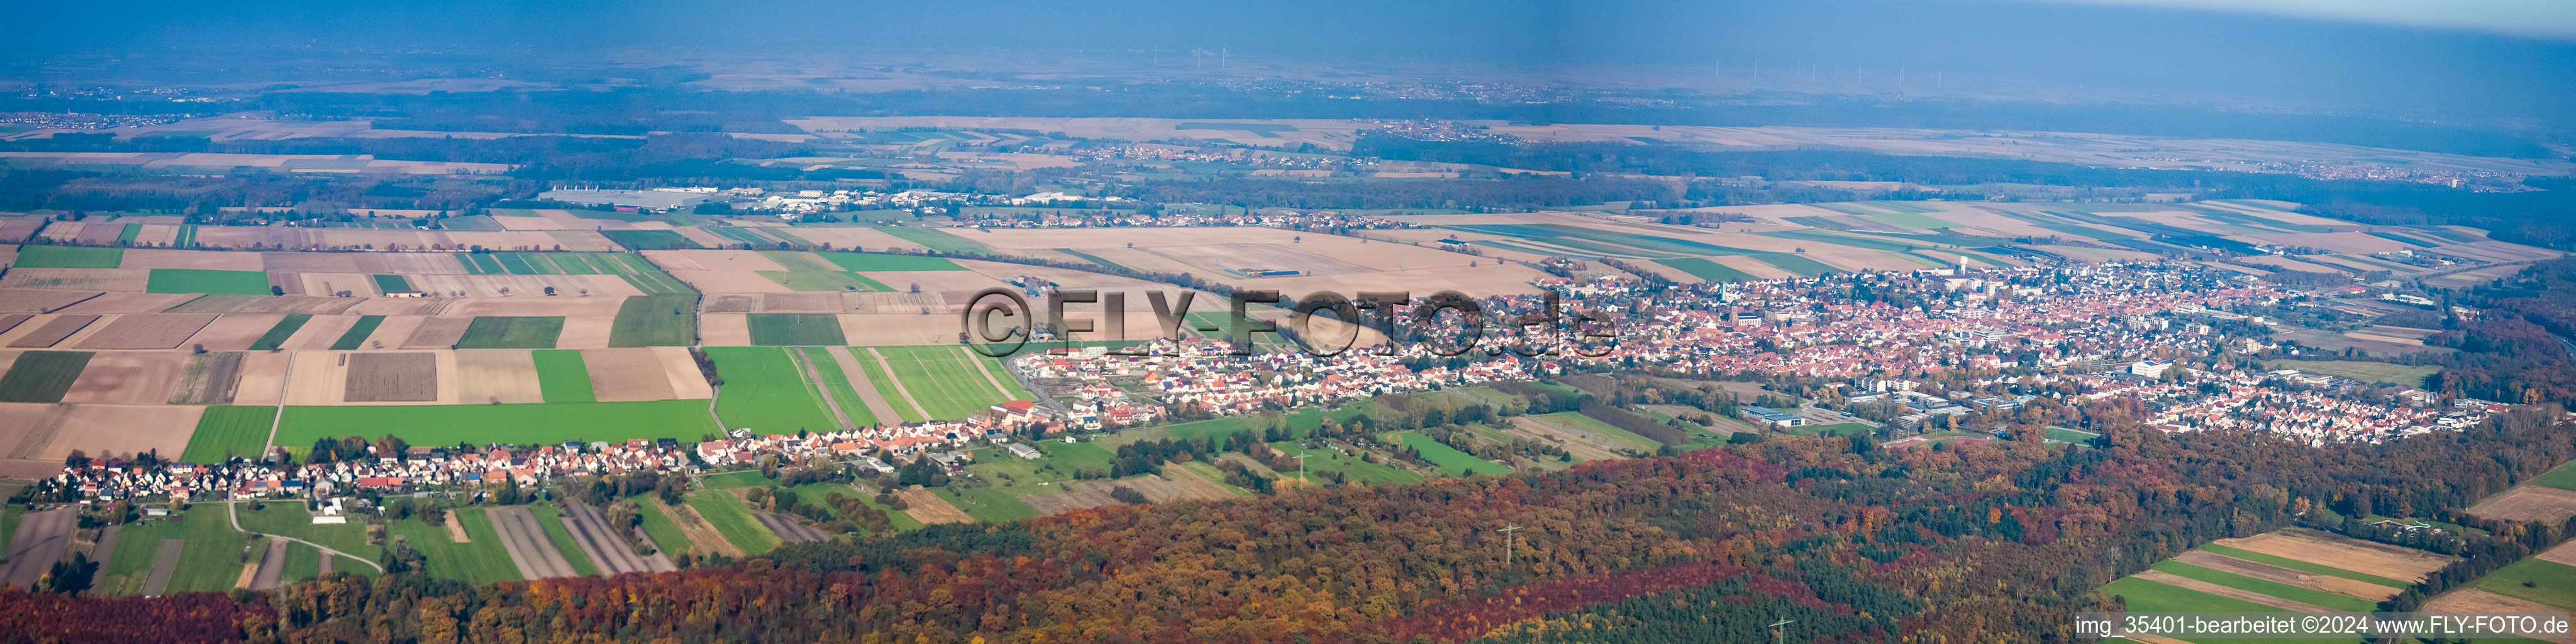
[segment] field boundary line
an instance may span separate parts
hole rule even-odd
[[[978,370],[1003,398],[1016,399],[1015,395],[1008,390],[991,371],[985,360],[981,359],[970,350],[962,346],[957,349],[966,355],[967,361],[975,365]]]
[[[848,347],[826,349],[852,385],[852,389],[875,418],[879,419],[879,424],[901,424],[901,416],[890,401],[886,400],[880,391],[876,389],[868,373]]]
[[[288,360],[285,371],[281,376],[281,386],[280,401],[273,416],[271,429],[263,447],[262,458],[273,452],[275,447],[274,440],[282,422],[283,411],[286,406],[285,396],[291,391],[292,364],[295,360],[297,352],[288,352]],[[237,377],[235,387],[239,386]]]
[[[830,411],[840,424],[841,430],[854,429],[855,425],[833,397],[822,389],[826,386],[811,358],[803,352],[804,347],[781,347],[788,355],[792,364],[798,367],[800,377],[804,382],[804,388],[809,397],[820,398],[819,402]]]
[[[934,420],[929,413],[908,390],[904,385],[901,378],[896,375],[891,365],[881,353],[874,347],[868,347],[869,354],[875,358],[888,375],[890,382],[899,394],[926,420]]]

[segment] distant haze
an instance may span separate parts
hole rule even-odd
[[[812,54],[857,47],[1087,51],[1223,49],[1237,55],[1291,56],[1377,62],[1471,62],[1532,65],[1608,63],[1748,70],[1754,65],[1844,66],[2026,77],[2058,83],[2372,105],[2410,113],[2522,119],[2555,125],[2576,114],[2576,43],[2567,42],[2572,2],[2531,0],[2401,3],[2394,0],[1822,0],[1791,2],[1691,2],[1483,0],[1239,2],[1162,0],[870,2],[549,2],[490,0],[433,2],[275,0],[219,3],[148,0],[122,3],[22,3],[0,29],[0,51],[19,59],[71,52],[216,51],[247,46],[414,47],[463,53],[534,48],[706,48]],[[2501,30],[2554,37],[2530,38],[2489,33]]]

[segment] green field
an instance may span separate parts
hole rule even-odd
[[[876,418],[834,356],[837,349],[829,347],[801,347],[796,349],[806,363],[811,364],[821,378],[819,386],[855,425],[863,426],[890,423],[892,419],[880,419]]]
[[[191,269],[150,269],[146,291],[150,293],[194,293],[240,295],[266,295],[271,293],[267,274],[259,271],[246,271]]]
[[[2306,372],[2347,377],[2367,383],[2393,383],[2409,387],[2423,387],[2427,377],[2441,370],[2436,366],[2414,366],[2376,362],[2354,361],[2322,361],[2274,360],[2263,363],[2270,369],[2294,369]]]
[[[2188,578],[2292,601],[2310,604],[2336,610],[2359,612],[2370,612],[2376,610],[2377,602],[2320,590],[2290,585],[2169,560],[2152,565],[2152,569]]]
[[[579,351],[572,349],[540,349],[531,353],[539,377],[543,400],[548,403],[579,403],[596,401],[590,377]]]
[[[999,365],[985,365],[995,371],[989,379],[962,348],[950,346],[892,346],[874,348],[911,397],[931,419],[962,419],[993,405],[1014,400],[1035,400],[1002,371]],[[994,385],[998,381],[1006,384],[999,388]],[[889,401],[901,404],[899,398]]]
[[[562,510],[553,504],[540,503],[531,505],[529,509],[552,543],[572,566],[578,575],[588,576],[601,574],[599,569],[581,550],[562,520]]]
[[[776,245],[779,240],[758,234],[747,228],[734,226],[701,226],[700,230],[746,244],[754,248]]]
[[[1656,262],[1710,282],[1734,282],[1755,281],[1760,278],[1704,258],[1690,257],[1685,258],[1657,259]]]
[[[613,321],[609,347],[688,346],[696,343],[697,335],[694,312],[698,296],[693,292],[632,296],[623,301]]]
[[[19,355],[4,376],[0,374],[0,402],[55,403],[60,401],[93,356],[93,352],[59,351],[28,351]]]
[[[432,577],[481,584],[522,579],[483,508],[466,508],[452,512],[448,519],[456,521],[463,527],[468,539],[464,544],[452,541],[446,527],[429,525],[418,518],[390,522],[387,529],[391,538],[399,538],[425,558],[425,573]]]
[[[722,490],[709,490],[688,494],[687,504],[729,542],[748,554],[763,553],[775,548],[781,543],[780,539],[752,516],[752,511],[741,499],[730,492]]]
[[[1659,442],[1630,432],[1577,412],[1570,412],[1544,413],[1535,417],[1596,435],[1618,442],[1631,449],[1653,453],[1663,445]]]
[[[749,429],[763,433],[792,434],[800,430],[830,431],[840,429],[784,349],[761,347],[709,347],[704,350],[715,363],[723,386],[716,405],[716,413],[723,418],[726,429]]]
[[[2283,612],[2283,609],[2215,595],[2132,577],[2125,577],[2098,589],[2104,595],[2125,598],[2127,610],[2133,612]]]
[[[2541,603],[2565,609],[2576,610],[2576,567],[2536,558],[2528,558],[2500,569],[2475,582],[2473,587],[2486,591]]]
[[[1955,226],[1952,222],[1928,214],[1901,212],[1862,215],[1861,218],[1892,226],[1921,230],[1935,230]]]
[[[377,274],[370,276],[380,293],[410,292],[415,290],[403,275]]]
[[[500,262],[491,255],[479,253],[455,253],[454,255],[469,274],[503,274],[507,272]]]
[[[301,329],[313,315],[302,313],[286,314],[281,320],[249,346],[249,350],[258,351],[268,351],[277,349],[297,331]]]
[[[242,554],[253,542],[248,535],[232,529],[228,515],[228,506],[221,504],[198,504],[181,513],[178,521],[161,521],[151,528],[127,527],[120,536],[117,561],[110,562],[117,568],[133,565],[142,573],[134,575],[132,588],[139,593],[163,538],[182,538],[185,544],[168,588],[168,592],[208,591],[219,592],[229,590],[238,579],[243,566]],[[129,543],[135,548],[131,561],[125,561]]]
[[[142,224],[125,224],[119,234],[116,240],[119,245],[129,245],[138,238],[142,228]]]
[[[374,332],[384,319],[383,315],[364,315],[336,340],[330,348],[332,350],[343,351],[360,349],[368,337]]]
[[[2073,443],[2083,443],[2099,436],[2100,435],[2067,428],[2051,426],[2045,429],[2044,435],[2047,439],[2063,441]]]
[[[2576,461],[2571,461],[2560,465],[2545,473],[2526,482],[2533,485],[2563,490],[2576,491]]]
[[[1457,475],[1478,474],[1507,474],[1511,472],[1511,468],[1478,458],[1419,433],[1407,431],[1398,433],[1402,445],[1414,450],[1444,473]]]
[[[886,365],[870,352],[868,347],[847,347],[843,349],[854,355],[870,384],[896,411],[902,422],[920,422],[926,419],[919,408],[905,399],[896,387],[896,380],[888,373]]]
[[[819,252],[814,254],[846,271],[952,271],[969,270],[945,258],[913,255],[844,252]]]
[[[1808,425],[1783,429],[1782,432],[1800,435],[1822,435],[1846,437],[1853,436],[1866,436],[1875,431],[1875,427],[1857,422],[1820,425]]]
[[[1800,255],[1781,253],[1763,253],[1752,255],[1757,259],[1774,266],[1807,277],[1814,277],[1842,271]]]
[[[269,431],[276,417],[277,408],[269,406],[216,405],[207,407],[180,458],[183,461],[204,464],[223,462],[227,456],[258,457],[266,450]]]
[[[612,241],[630,250],[698,249],[704,247],[674,231],[668,230],[602,230],[598,232]]]
[[[12,266],[24,268],[118,268],[121,263],[123,248],[99,248],[44,245],[26,245],[20,247]]]
[[[564,324],[563,316],[476,316],[455,347],[460,349],[545,349],[554,347]]]
[[[1337,450],[1325,449],[1308,449],[1294,442],[1276,442],[1269,446],[1291,457],[1302,454],[1307,457],[1301,465],[1310,472],[1342,472],[1350,482],[1370,484],[1406,484],[1422,481],[1422,475],[1384,462],[1376,463],[1363,462],[1355,455],[1346,455]],[[1278,471],[1284,477],[1299,477],[1297,467]],[[1219,477],[1211,480],[1223,480]]]
[[[752,344],[762,346],[841,346],[847,344],[837,316],[825,314],[747,313],[747,321]]]
[[[675,554],[692,550],[694,544],[687,537],[685,532],[655,504],[640,498],[635,500],[643,529],[650,540],[666,554]]]
[[[928,250],[945,253],[967,252],[978,253],[989,253],[990,249],[984,245],[939,229],[915,227],[882,227],[874,229],[917,244]]]
[[[247,504],[240,504],[235,509],[242,529],[255,533],[293,537],[345,552],[373,558],[380,549],[368,543],[367,528],[362,520],[339,525],[311,523],[311,515],[299,501],[266,502],[262,509],[254,510]]]
[[[997,488],[975,488],[960,490],[953,487],[935,488],[936,493],[952,505],[980,522],[1000,522],[1041,516],[1040,512],[1023,502],[1009,490]]]
[[[853,272],[841,271],[755,271],[761,276],[795,291],[883,292],[893,290],[883,284]]]
[[[705,400],[668,400],[662,401],[480,405],[354,406],[289,406],[277,434],[276,445],[310,445],[316,438],[362,434],[371,438],[391,433],[417,445],[498,442],[527,445],[557,443],[567,440],[610,441],[637,438],[670,438],[693,441],[716,430]]]

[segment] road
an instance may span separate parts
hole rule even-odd
[[[279,535],[267,535],[275,538],[313,546],[326,555],[348,557],[377,570],[380,573],[384,572],[382,566],[370,558],[362,557],[330,548],[321,544],[296,538]],[[241,527],[238,518],[238,505],[241,501],[225,501],[232,529],[249,535],[253,533]]]

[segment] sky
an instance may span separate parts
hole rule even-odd
[[[2283,105],[2328,103],[2378,106],[2402,113],[2559,121],[2576,110],[2576,0],[1297,0],[948,0],[921,2],[782,0],[235,0],[133,0],[118,3],[24,2],[0,28],[0,58],[24,59],[71,51],[166,50],[209,52],[276,44],[464,51],[655,47],[773,48],[782,53],[808,53],[842,47],[1075,50],[1226,49],[1236,54],[1334,58],[1351,61],[1657,65],[1682,67],[1814,64],[2024,77],[2067,85],[2278,99]]]

